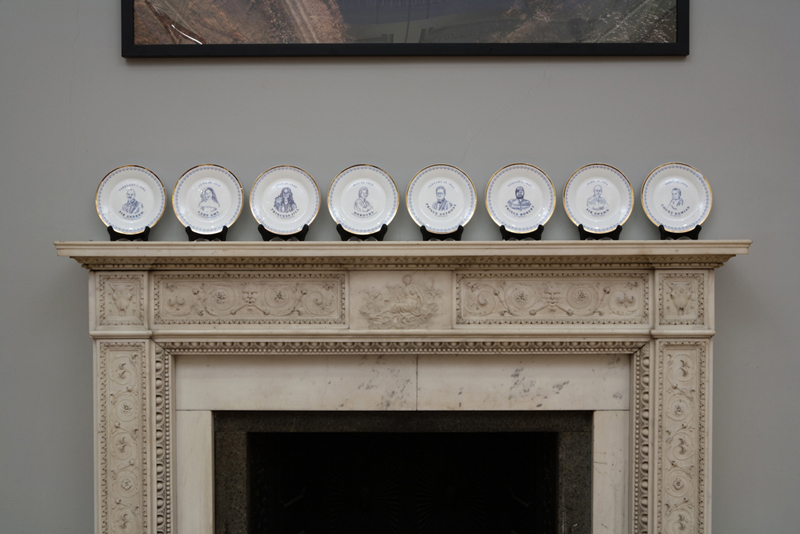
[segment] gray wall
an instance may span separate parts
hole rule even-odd
[[[532,162],[546,171],[560,190],[573,170],[596,160],[618,166],[638,188],[650,169],[669,161],[686,161],[704,172],[714,188],[714,208],[702,235],[704,239],[753,238],[752,255],[735,259],[720,270],[714,376],[713,521],[717,533],[796,532],[800,466],[796,457],[800,416],[800,361],[791,334],[798,311],[797,205],[800,200],[800,32],[800,4],[795,0],[694,0],[691,12],[692,54],[684,59],[434,59],[122,60],[119,42],[119,2],[114,0],[0,1],[0,176],[3,191],[0,218],[0,530],[5,533],[86,533],[92,530],[92,368],[87,316],[86,273],[74,261],[55,257],[54,240],[107,240],[105,229],[94,212],[93,197],[98,181],[115,166],[134,163],[153,169],[170,189],[187,168],[207,161],[231,168],[248,190],[259,173],[274,164],[291,163],[310,171],[324,191],[337,171],[361,161],[382,166],[404,189],[413,173],[430,163],[453,163],[466,171],[481,190],[494,170],[514,161]],[[639,201],[622,235],[626,239],[657,239],[658,233],[641,211]],[[465,229],[465,240],[496,239],[499,233],[482,209]],[[560,207],[545,231],[545,239],[575,239],[577,233]],[[151,234],[158,241],[187,239],[170,211]],[[402,210],[387,239],[419,241],[418,231]],[[321,212],[308,237],[314,241],[338,238],[328,214]],[[260,239],[247,212],[228,234],[235,241]]]

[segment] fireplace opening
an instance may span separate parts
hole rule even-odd
[[[349,534],[414,533],[587,533],[591,531],[591,412],[215,412],[215,490],[216,532],[227,534],[345,533]]]

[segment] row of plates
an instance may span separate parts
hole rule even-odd
[[[327,203],[332,219],[350,233],[361,235],[373,234],[394,219],[400,204],[399,192],[392,178],[380,168],[369,165],[357,165],[340,172],[330,186]],[[485,194],[487,211],[496,224],[504,226],[509,232],[521,234],[532,232],[549,220],[556,208],[556,193],[552,181],[540,168],[527,164],[511,164],[497,171],[488,182]],[[215,234],[232,225],[243,209],[244,193],[240,182],[229,170],[216,165],[200,165],[185,172],[175,186],[172,198],[173,209],[180,222],[199,234]],[[586,231],[599,234],[612,231],[627,220],[633,210],[634,194],[631,184],[622,172],[606,164],[591,164],[578,169],[567,181],[563,194],[564,207],[570,219]],[[462,170],[450,165],[433,165],[420,170],[410,182],[406,194],[406,205],[412,219],[432,233],[446,234],[466,225],[477,208],[476,190],[470,178]],[[670,163],[658,167],[649,174],[642,187],[642,203],[649,220],[671,232],[688,232],[705,221],[711,209],[712,193],[706,178],[690,165]],[[253,185],[249,200],[251,212],[257,221],[273,234],[293,235],[315,219],[321,204],[319,188],[313,178],[300,168],[284,165],[271,168],[260,175]],[[106,225],[123,234],[137,234],[154,225],[165,212],[166,191],[158,177],[147,168],[131,165],[117,168],[104,177],[97,189],[96,202],[98,214]]]

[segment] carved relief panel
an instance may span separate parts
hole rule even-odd
[[[351,329],[387,330],[434,329],[448,329],[452,327],[451,272],[427,271],[398,271],[394,273],[368,271],[351,273]]]
[[[99,327],[145,326],[145,289],[145,275],[141,273],[117,273],[109,274],[99,273],[95,277],[96,289],[97,322]]]
[[[97,356],[98,456],[100,461],[98,494],[100,532],[114,534],[146,532],[148,523],[147,495],[149,490],[147,476],[148,449],[147,415],[148,411],[146,342],[99,342]]]
[[[713,280],[707,271],[666,271],[657,273],[658,316],[657,321],[659,326],[688,326],[713,328],[708,313],[707,299],[709,292],[709,283]]]
[[[155,274],[154,279],[154,329],[161,325],[256,324],[313,325],[342,325],[346,323],[345,283],[346,275],[342,273],[234,273],[182,274]]]
[[[578,273],[548,272],[514,272],[501,274],[473,273],[460,273],[456,274],[457,324],[637,324],[650,324],[649,273],[603,273],[590,275]]]
[[[658,385],[657,454],[657,519],[656,532],[691,534],[705,532],[705,508],[707,475],[706,440],[709,433],[706,422],[706,411],[709,400],[705,395],[710,363],[708,357],[709,343],[705,341],[659,341],[657,346],[658,358]]]

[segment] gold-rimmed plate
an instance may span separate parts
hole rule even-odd
[[[410,216],[419,226],[423,226],[432,233],[444,234],[456,231],[459,226],[465,226],[474,214],[477,206],[477,195],[471,179],[461,170],[451,165],[437,164],[423,168],[413,177],[407,189],[406,202]]]
[[[106,226],[110,226],[117,233],[130,235],[144,232],[147,227],[153,227],[165,212],[166,192],[161,180],[149,169],[135,165],[126,165],[114,169],[103,178],[97,188],[95,202],[98,215]]]
[[[534,231],[549,220],[555,210],[556,202],[556,193],[552,182],[545,172],[532,164],[518,163],[505,166],[496,172],[490,179],[486,187],[485,200],[487,211],[494,222],[499,226],[504,226],[507,231],[520,234]]]
[[[564,206],[568,216],[576,226],[583,225],[584,230],[591,233],[609,233],[626,222],[632,211],[634,202],[634,194],[631,184],[623,173],[610,165],[595,163],[580,168],[570,177],[565,186],[563,196]]]
[[[289,235],[302,231],[305,225],[310,225],[318,213],[321,204],[319,188],[313,178],[306,171],[294,166],[283,165],[273,167],[262,173],[255,181],[250,194],[250,209],[255,219],[267,230],[278,235]]]
[[[705,221],[710,213],[713,198],[710,186],[705,176],[696,169],[684,163],[668,163],[658,167],[649,174],[642,186],[642,204],[647,217],[657,226],[663,225],[667,231],[675,233],[689,232]]]
[[[172,202],[175,215],[181,223],[196,233],[205,235],[219,233],[226,227],[231,227],[242,211],[244,193],[239,180],[228,170],[218,165],[204,164],[192,168],[185,172],[175,185]]]
[[[360,164],[348,168],[339,173],[332,182],[328,192],[327,205],[333,220],[348,232],[358,235],[368,235],[380,231],[384,224],[388,225],[393,219],[399,207],[399,192],[392,178],[384,171],[376,166]]]

